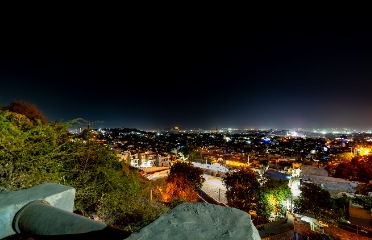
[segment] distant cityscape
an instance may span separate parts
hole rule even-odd
[[[145,130],[133,128],[100,128],[95,130],[101,130],[109,131],[112,129],[133,129],[141,131],[156,133],[156,132],[163,133],[167,132],[176,133],[245,133],[250,134],[259,133],[263,133],[275,136],[314,137],[325,137],[335,135],[335,136],[340,135],[366,134],[372,134],[372,129],[362,129],[340,128],[329,128],[307,129],[298,128],[288,129],[236,129],[238,128],[204,129],[199,128],[191,129],[183,129],[176,126],[171,128],[159,129],[145,129]],[[69,130],[73,133],[81,132],[84,128],[75,128]]]
[[[224,129],[204,130],[200,129],[192,130],[183,130],[176,127],[170,129],[158,130],[141,130],[130,128],[91,129],[96,135],[98,140],[107,145],[110,145],[113,150],[122,151],[142,152],[149,154],[156,152],[163,155],[171,154],[170,160],[174,160],[179,157],[180,152],[189,146],[193,146],[200,147],[206,151],[202,154],[209,157],[211,161],[219,159],[228,159],[233,155],[241,162],[246,162],[246,158],[239,155],[245,155],[250,152],[252,159],[267,159],[265,160],[283,158],[302,161],[308,159],[313,161],[318,160],[325,163],[337,159],[341,160],[350,159],[354,156],[363,155],[368,155],[372,147],[372,133],[355,131],[348,129],[327,129],[333,131],[319,130],[309,131],[300,129],[290,130],[264,129]],[[73,133],[78,134],[85,130],[76,128]]]

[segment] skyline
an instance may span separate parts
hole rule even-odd
[[[293,22],[272,19],[258,23],[247,20],[238,24],[231,21],[197,22],[181,21],[174,23],[157,19],[133,25],[125,25],[125,31],[116,31],[120,24],[98,26],[93,22],[89,24],[66,22],[54,24],[55,28],[45,31],[46,25],[36,28],[23,25],[22,34],[32,36],[26,41],[20,38],[20,34],[9,34],[4,51],[0,52],[0,106],[5,106],[17,98],[35,104],[50,121],[65,121],[80,118],[93,122],[102,122],[93,128],[113,128],[162,129],[177,126],[182,129],[220,129],[225,128],[248,129],[324,129],[329,128],[372,129],[372,113],[369,109],[372,103],[370,95],[372,70],[371,65],[372,53],[370,23],[345,20],[324,21],[304,20]]]

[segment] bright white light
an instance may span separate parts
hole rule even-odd
[[[300,196],[301,192],[301,190],[297,189],[292,189],[291,192],[292,190],[292,195],[293,197],[297,197]]]
[[[296,197],[300,195],[301,194],[301,190],[299,189],[300,181],[301,180],[297,179],[293,181],[290,181],[289,186],[291,190],[293,198],[294,197]]]

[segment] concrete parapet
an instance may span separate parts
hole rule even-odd
[[[147,226],[143,228],[137,233],[131,233],[73,213],[75,188],[52,183],[46,183],[27,189],[0,193],[0,239],[19,233],[42,239],[98,239],[117,240],[128,239],[132,240],[143,239],[206,239],[242,239],[259,240],[261,237],[252,222],[249,214],[239,209],[212,204],[202,203],[184,203],[172,209]]]
[[[96,221],[92,219],[81,216],[71,212],[54,207],[43,201],[32,201],[23,207],[16,215],[13,221],[13,228],[18,233],[27,233],[35,235],[52,236],[58,235],[79,234],[102,230],[106,228],[106,223]]]
[[[73,211],[74,204],[75,190],[74,188],[54,183],[45,183],[30,188],[16,191],[2,192],[0,194],[0,239],[4,238],[8,236],[16,234],[16,233],[12,226],[14,218],[18,211],[22,209],[26,205],[31,202],[36,201],[46,201],[49,205],[69,212]]]

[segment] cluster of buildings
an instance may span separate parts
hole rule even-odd
[[[296,162],[311,161],[322,166],[347,160],[359,155],[368,155],[372,147],[372,134],[364,133],[334,134],[324,134],[320,137],[309,137],[303,134],[294,134],[289,131],[268,130],[222,131],[201,131],[187,132],[176,129],[152,132],[126,128],[116,128],[114,129],[95,129],[96,139],[104,144],[110,145],[111,149],[123,155],[120,159],[125,159],[135,166],[154,164],[164,165],[179,158],[185,159],[189,156],[182,155],[189,149],[197,149],[199,153],[198,159],[212,163],[217,162],[229,165],[249,164],[250,166],[257,167],[268,164],[280,171]]]
[[[367,133],[333,134],[316,138],[290,135],[284,131],[262,130],[238,131],[190,132],[182,132],[177,129],[161,132],[151,132],[123,128],[125,129],[115,129],[95,130],[99,139],[110,145],[112,150],[116,151],[120,161],[124,161],[134,167],[142,168],[153,167],[170,167],[174,160],[190,160],[187,156],[183,155],[184,149],[189,148],[199,151],[199,156],[191,161],[203,164],[219,164],[226,169],[237,166],[249,166],[262,176],[264,174],[290,181],[294,195],[298,194],[298,188],[301,183],[298,179],[319,184],[333,195],[342,192],[352,194],[356,193],[357,182],[333,177],[324,167],[330,164],[338,164],[344,161],[349,161],[352,157],[370,153],[372,135]],[[219,175],[223,174],[222,170]]]
[[[110,146],[112,150],[116,152],[120,161],[124,161],[134,167],[142,168],[153,167],[170,167],[174,160],[192,160],[195,166],[201,165],[214,176],[221,176],[230,168],[236,166],[249,166],[261,176],[270,175],[271,177],[288,181],[294,197],[300,194],[299,188],[302,182],[312,182],[318,184],[333,195],[337,195],[344,192],[351,196],[355,194],[358,182],[332,177],[332,173],[326,171],[325,166],[339,164],[345,161],[349,161],[356,156],[369,155],[372,144],[372,133],[342,133],[322,134],[310,137],[310,134],[294,134],[289,131],[258,130],[240,131],[193,131],[187,132],[176,129],[169,131],[142,131],[135,129],[96,129],[96,139]],[[301,216],[304,220],[308,218],[311,230],[322,230],[322,225],[307,216]],[[186,151],[191,149],[199,154],[190,159]],[[216,165],[221,167],[214,171]]]
[[[130,165],[130,166],[140,168],[145,168],[157,166],[158,167],[170,167],[172,161],[170,153],[165,156],[163,156],[159,154],[151,152],[147,152],[141,153],[142,152],[131,153],[131,151],[123,151],[117,154],[119,161],[123,161]]]

